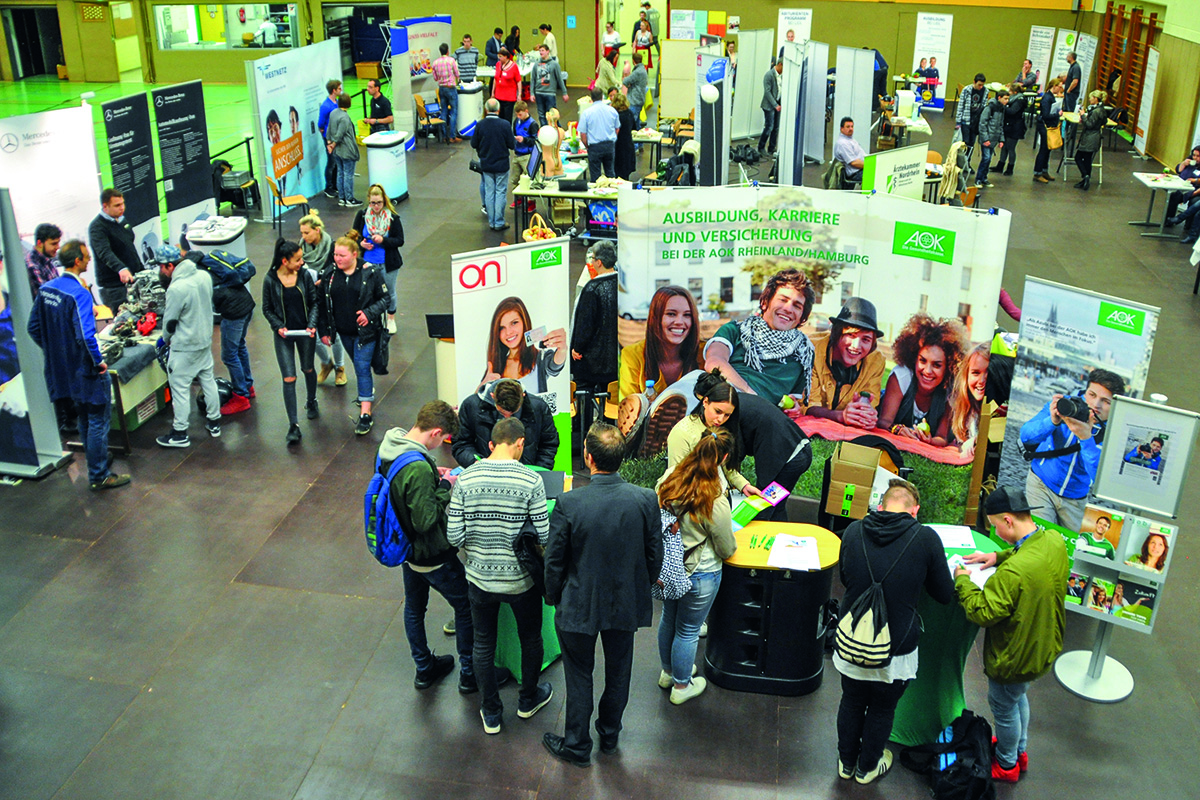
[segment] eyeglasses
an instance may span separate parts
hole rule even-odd
[[[370,206],[383,206],[385,201],[381,200],[370,200],[369,203]]]

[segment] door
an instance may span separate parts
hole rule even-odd
[[[565,39],[565,27],[564,4],[561,0],[506,0],[506,14],[505,39],[514,24],[519,26],[521,35],[521,51],[526,52],[534,52],[543,39],[538,29],[542,23],[550,24],[556,40],[560,66],[565,70],[566,56],[564,45]]]
[[[3,26],[9,49],[14,79],[46,74],[55,74],[61,53],[61,34],[59,29],[57,9],[51,7],[21,7],[3,9]]]

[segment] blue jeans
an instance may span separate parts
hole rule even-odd
[[[465,676],[473,676],[472,655],[474,635],[465,569],[459,558],[455,556],[433,572],[417,572],[407,563],[402,565],[405,595],[404,622],[411,653],[418,672],[427,671],[432,665],[433,656],[428,646],[425,625],[425,617],[431,588],[443,596],[454,610],[457,648],[461,674]]]
[[[658,644],[662,669],[672,675],[676,684],[684,685],[690,683],[695,660],[700,628],[711,608],[720,585],[722,572],[696,572],[691,575],[693,588],[679,600],[665,600],[658,630]]]
[[[111,417],[111,401],[103,404],[78,403],[78,423],[81,440],[84,444],[90,484],[102,481],[109,476],[111,461],[108,445]]]
[[[481,174],[481,195],[483,207],[487,211],[489,226],[494,229],[501,227],[506,224],[505,215],[505,202],[507,194],[507,173],[502,172],[492,173],[486,172]]]
[[[438,91],[439,101],[442,107],[442,116],[445,121],[443,138],[447,139],[459,136],[457,125],[458,91],[455,87],[439,86]]]
[[[388,301],[387,314],[395,314],[397,309],[396,287],[399,270],[387,270],[385,265],[380,267],[383,271],[384,282],[388,289]]]
[[[371,363],[377,342],[362,343],[358,336],[350,336],[338,334],[345,350],[350,353],[355,373],[359,403],[374,401],[373,376],[371,369]]]
[[[1015,765],[1019,754],[1026,752],[1030,715],[1029,705],[1026,693],[1029,683],[1001,684],[989,678],[988,684],[988,702],[994,718],[994,732],[997,740],[995,748],[996,759],[1003,768],[1010,769]]]
[[[981,154],[981,158],[977,173],[976,180],[977,183],[986,183],[991,160],[995,149],[995,143],[991,146],[987,146],[980,143]]]
[[[776,149],[779,130],[780,118],[780,114],[774,108],[769,109],[763,109],[764,121],[764,127],[762,133],[759,138],[758,149],[761,151],[767,150],[769,144],[769,151],[772,152]]]
[[[248,351],[245,342],[246,336],[251,316],[231,321],[223,318],[220,323],[221,343],[221,360],[228,370],[234,395],[248,396],[253,384],[253,379]]]
[[[539,126],[545,126],[547,123],[547,113],[549,109],[556,108],[557,98],[555,94],[535,94],[536,108],[539,122]]]
[[[337,156],[337,180],[338,194],[340,199],[346,201],[354,199],[354,178],[355,166],[358,160],[345,159]]]

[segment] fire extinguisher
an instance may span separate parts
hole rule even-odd
[[[245,23],[246,19],[246,13],[244,7],[238,9],[238,18],[241,23]]]

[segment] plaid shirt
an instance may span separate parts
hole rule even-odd
[[[435,80],[439,86],[449,87],[453,87],[457,86],[459,79],[459,70],[457,61],[452,57],[448,55],[444,55],[435,60],[432,64],[432,69]]]
[[[31,284],[32,294],[36,295],[41,286],[59,276],[58,263],[57,259],[52,259],[35,250],[31,250],[26,257],[26,264]]]

